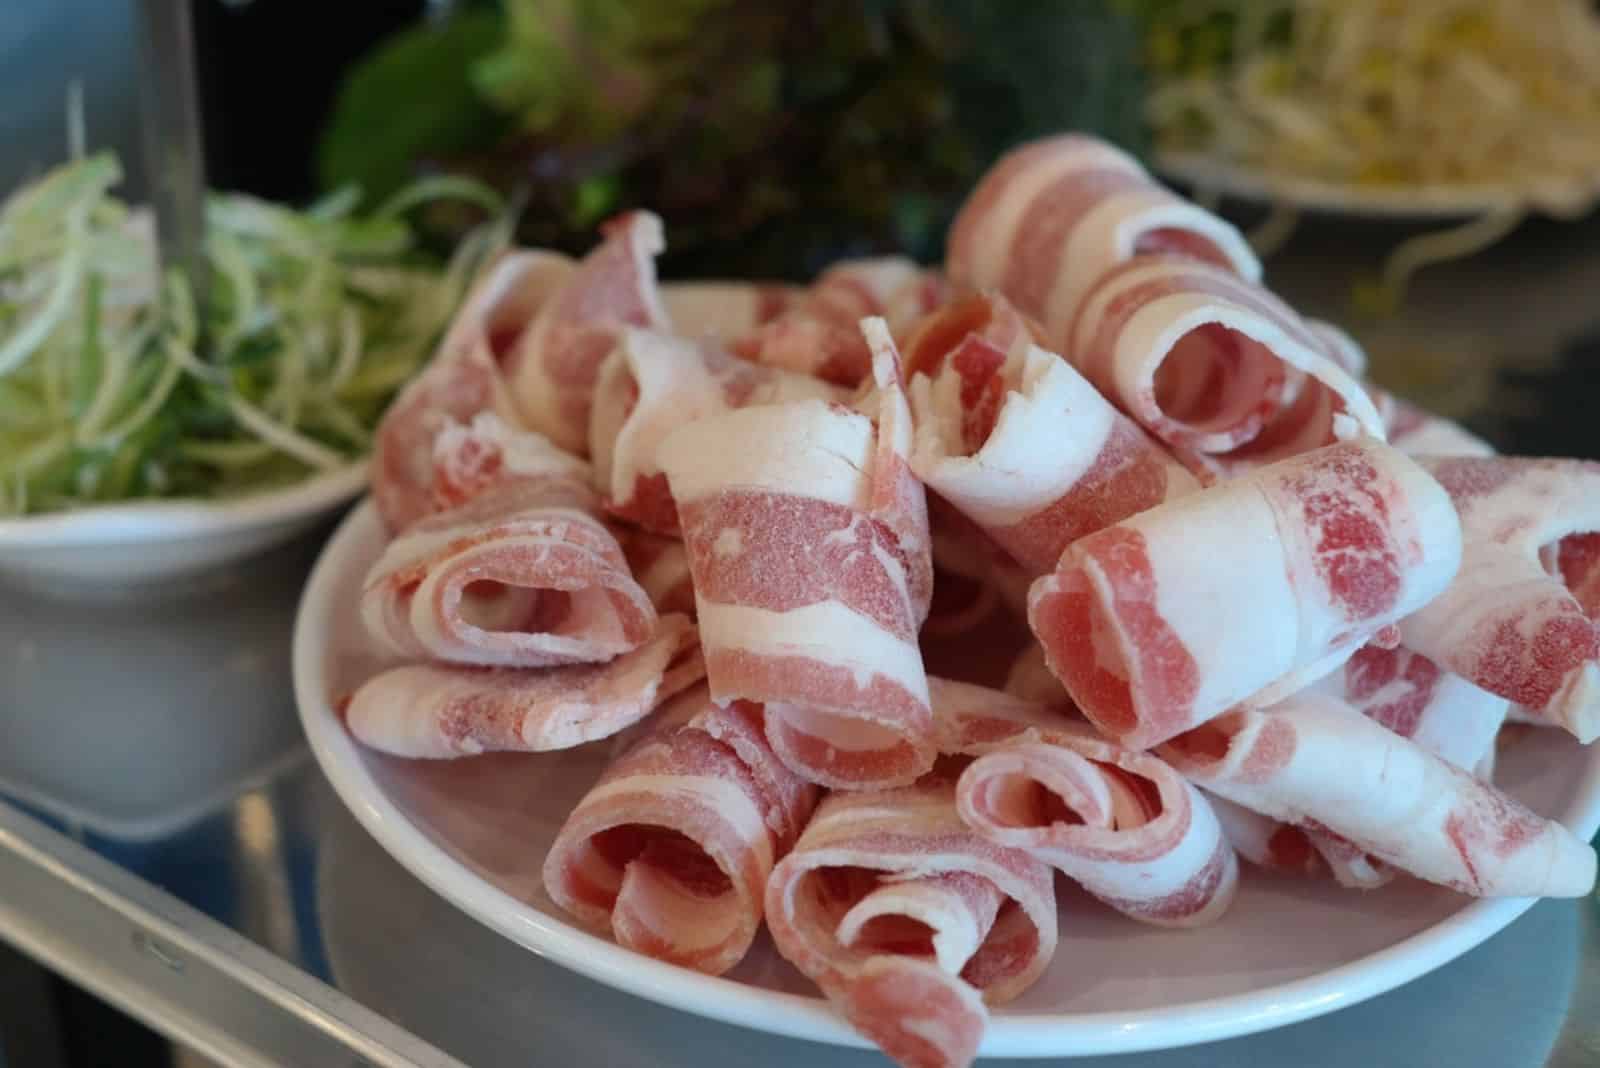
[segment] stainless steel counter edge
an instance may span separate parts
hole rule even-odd
[[[362,1068],[465,1068],[457,1061],[192,908],[10,806],[0,802],[0,937],[46,966],[160,1032],[225,1065]]]

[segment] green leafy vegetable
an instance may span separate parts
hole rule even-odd
[[[319,161],[320,181],[328,188],[355,186],[374,198],[388,196],[416,176],[418,162],[449,156],[495,141],[508,130],[512,122],[482,99],[470,80],[471,65],[500,44],[504,27],[498,11],[470,9],[440,24],[425,23],[389,39],[353,71],[344,84],[320,146]]]
[[[389,184],[438,162],[473,173],[501,190],[526,190],[529,200],[517,236],[527,244],[578,252],[592,244],[594,223],[617,211],[640,206],[660,212],[668,222],[668,274],[731,274],[806,277],[835,257],[896,250],[927,259],[940,255],[944,230],[972,183],[1001,150],[1026,137],[1073,127],[1096,132],[1135,149],[1142,147],[1140,38],[1133,19],[1112,0],[985,2],[981,0],[823,0],[787,5],[758,0],[664,0],[644,6],[620,0],[504,0],[501,28],[495,45],[476,56],[435,48],[411,75],[388,81],[385,97],[368,96],[355,120],[330,127],[323,158],[354,159],[372,150],[373,128],[386,131],[381,151]],[[384,117],[436,106],[444,94],[456,103],[447,134],[410,126],[407,146]],[[476,107],[493,109],[503,124],[472,125],[473,109],[455,94],[464,78],[480,90]],[[340,114],[356,115],[354,88],[370,77],[365,70],[352,79]],[[495,13],[469,9],[474,30]],[[353,165],[328,175],[343,180],[358,172]],[[449,31],[415,30],[399,40]],[[387,66],[390,48],[370,62]]]

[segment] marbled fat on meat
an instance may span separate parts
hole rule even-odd
[[[955,287],[999,292],[1044,326],[1048,340],[1060,345],[1088,290],[1108,271],[1138,254],[1160,252],[1219,265],[1254,283],[1260,278],[1261,266],[1236,228],[1164,189],[1129,154],[1087,136],[1069,134],[1029,143],[1007,153],[979,182],[955,219],[948,239],[947,271]]]
[[[1213,923],[1227,911],[1237,886],[1237,859],[1206,799],[1158,757],[1122,748],[1056,710],[978,686],[932,677],[930,685],[942,752],[976,756],[958,780],[957,807],[966,825],[998,844],[1022,849],[1076,880],[1096,897],[1134,919],[1159,926],[1190,927]]]
[[[347,705],[344,718],[354,738],[370,748],[405,758],[448,759],[495,751],[540,751],[565,749],[615,734],[645,718],[661,703],[705,675],[693,626],[683,616],[664,616],[647,642],[608,662],[539,669],[481,668],[434,663],[405,665],[379,673],[359,687]]]
[[[760,926],[768,878],[776,861],[788,852],[809,820],[821,791],[786,769],[765,740],[762,708],[747,701],[718,706],[701,685],[674,699],[612,765],[567,818],[543,865],[545,887],[557,904],[591,930],[610,934],[622,945],[653,957],[711,974],[721,974],[744,957]]]
[[[774,870],[767,889],[767,922],[779,952],[814,981],[854,1026],[899,1064],[921,1068],[964,1068],[976,1054],[991,1006],[1012,999],[1028,987],[1050,962],[1057,941],[1055,903],[1049,868],[1023,851],[995,844],[968,829],[957,815],[953,774],[939,769],[910,786],[882,792],[835,793],[825,798],[792,852]]]
[[[1589,609],[1569,588],[1559,564],[1560,547],[1575,537],[1600,533],[1600,464],[1582,461],[1483,457],[1424,458],[1423,462],[1451,495],[1461,518],[1464,540],[1462,568],[1451,587],[1400,625],[1406,644],[1481,688],[1524,707],[1535,718],[1566,729],[1585,744],[1600,734],[1600,627]],[[1552,552],[1557,556],[1554,575],[1541,557]]]
[[[1045,650],[1048,664],[1083,711],[1106,734],[1133,748],[1149,747],[1240,704],[1271,704],[1334,670],[1366,641],[1428,602],[1453,579],[1460,556],[1460,529],[1448,497],[1435,481],[1403,455],[1374,440],[1326,447],[1160,506],[1077,541],[1066,550],[1056,570],[1034,582],[1029,599],[1030,624]]]
[[[493,465],[499,479],[452,509],[419,520],[387,546],[368,572],[361,597],[362,620],[377,647],[389,655],[486,666],[537,667],[607,660],[648,640],[657,618],[650,598],[634,579],[616,539],[595,516],[596,500],[587,483],[587,468],[531,434],[532,442],[507,442],[506,461]],[[477,434],[472,452],[480,457],[484,435]]]
[[[1334,832],[1364,853],[1414,875],[1473,896],[1582,896],[1594,889],[1595,851],[1558,823],[1544,819],[1482,781],[1334,699],[1321,694],[1302,693],[1268,709],[1236,709],[1169,742],[1158,752],[1191,781],[1257,813],[1291,825]]]
[[[766,705],[768,735],[781,758],[812,780],[831,787],[866,788],[910,782],[931,766],[934,753],[926,680],[915,637],[931,598],[932,574],[924,500],[904,460],[910,423],[892,364],[883,366],[879,424],[841,406],[815,401],[741,409],[689,424],[669,437],[657,454],[676,498],[688,555],[713,698],[754,700]]]
[[[1196,479],[1059,357],[1031,344],[1032,332],[1001,298],[973,297],[935,313],[917,329],[908,345],[908,366],[918,367],[909,389],[916,431],[911,467],[927,486],[960,511],[1033,576],[1051,569],[1067,545],[1081,537],[1197,488]]]
[[[505,365],[516,343],[555,291],[565,283],[573,268],[570,260],[552,253],[521,251],[504,255],[486,270],[483,278],[467,296],[428,366],[389,405],[376,434],[372,471],[374,500],[391,535],[439,508],[435,493],[435,439],[444,428],[470,423],[482,413],[494,413],[511,428],[521,427],[520,414],[505,377]]]

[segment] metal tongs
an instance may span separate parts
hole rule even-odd
[[[194,296],[198,320],[203,325],[208,282],[205,249],[205,214],[206,186],[196,74],[196,56],[191,0],[139,0],[141,77],[140,108],[147,179],[160,265],[164,274],[175,268],[182,271]]]

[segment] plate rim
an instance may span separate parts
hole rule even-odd
[[[0,519],[0,550],[82,547],[153,543],[205,536],[221,536],[245,529],[297,520],[359,495],[368,482],[369,464],[365,457],[281,487],[236,497],[152,499],[94,505],[82,508]]]
[[[292,672],[297,711],[316,762],[355,818],[399,864],[445,900],[493,930],[538,955],[603,984],[696,1015],[782,1036],[860,1048],[871,1045],[842,1022],[821,998],[759,989],[727,978],[708,976],[643,956],[551,916],[489,884],[413,825],[379,787],[332,707],[322,657],[331,591],[345,558],[379,520],[370,496],[351,510],[322,549],[306,583],[296,611],[292,651]],[[1083,1013],[1007,1013],[1002,1007],[991,1018],[979,1055],[1003,1058],[1108,1054],[1175,1048],[1247,1035],[1313,1018],[1392,990],[1464,954],[1509,925],[1536,902],[1535,898],[1478,899],[1432,926],[1373,953],[1319,973],[1249,992],[1180,1003],[1154,1014],[1148,1010]],[[1587,768],[1566,816],[1582,816],[1567,825],[1587,841],[1600,827],[1600,753],[1591,748]]]
[[[1153,168],[1160,176],[1188,185],[1202,185],[1228,196],[1264,203],[1282,199],[1305,211],[1387,220],[1448,221],[1518,210],[1566,219],[1582,216],[1600,200],[1600,175],[1591,181],[1587,190],[1580,192],[1580,183],[1573,182],[1558,190],[1523,189],[1502,183],[1458,184],[1431,183],[1411,186],[1358,189],[1347,184],[1271,173],[1197,151],[1157,151],[1152,158]]]

